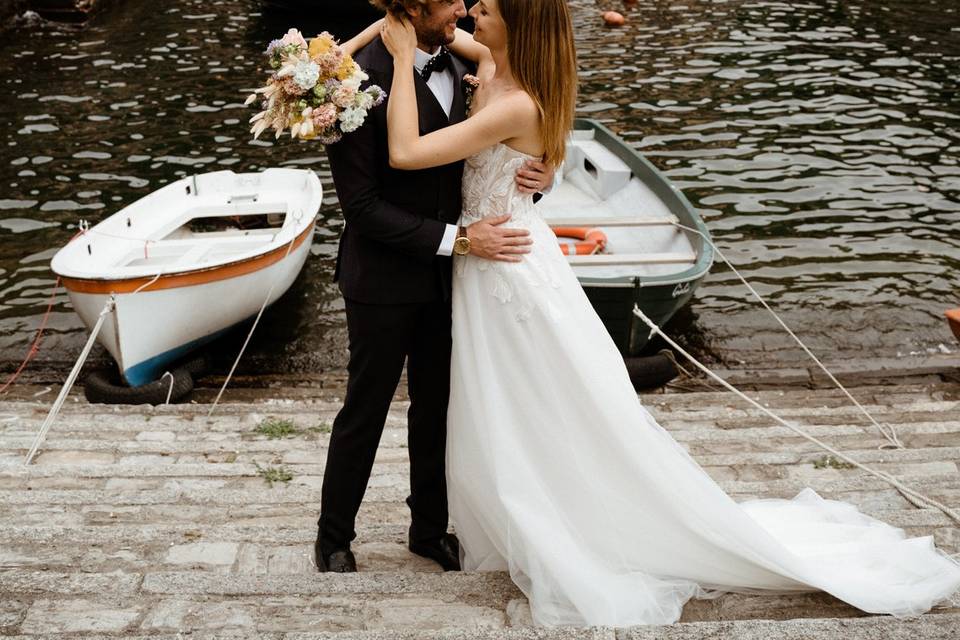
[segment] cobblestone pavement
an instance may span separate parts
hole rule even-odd
[[[406,551],[408,472],[404,399],[393,404],[359,520],[355,551],[361,571],[353,575],[317,574],[311,558],[330,423],[339,407],[335,383],[328,386],[235,391],[208,419],[210,389],[198,392],[198,403],[164,407],[91,405],[72,395],[32,465],[21,464],[55,394],[42,388],[21,387],[0,406],[0,635],[22,638],[322,638],[553,639],[584,638],[630,640],[714,638],[932,639],[960,637],[960,595],[923,617],[905,620],[864,614],[824,594],[756,597],[739,595],[689,602],[678,625],[627,629],[533,629],[525,599],[504,573],[444,574],[437,565]],[[830,463],[816,447],[726,392],[643,395],[653,414],[735,498],[791,497],[807,485],[829,498],[842,498],[914,535],[932,535],[945,553],[960,553],[960,527],[938,511],[914,507],[895,490],[860,471]],[[860,387],[853,393],[878,419],[897,428],[906,449],[878,449],[885,441],[837,391],[769,390],[752,394],[779,414],[857,458],[956,508],[960,503],[960,384],[939,381],[934,384]]]

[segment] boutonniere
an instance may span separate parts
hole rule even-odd
[[[471,108],[474,94],[480,84],[479,78],[471,74],[465,74],[462,79],[462,86],[465,96],[467,113]]]

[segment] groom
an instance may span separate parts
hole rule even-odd
[[[349,545],[355,537],[355,521],[369,478],[389,407],[406,361],[410,406],[407,414],[411,493],[406,502],[411,511],[408,544],[410,551],[438,562],[446,570],[459,570],[459,542],[449,533],[445,475],[446,420],[451,350],[451,254],[454,250],[487,259],[508,260],[526,253],[531,242],[526,231],[506,227],[507,215],[457,229],[461,208],[462,162],[416,171],[393,170],[388,163],[386,103],[373,110],[362,127],[326,149],[346,224],[340,241],[335,276],[345,300],[350,355],[345,401],[333,424],[322,489],[315,554],[319,571],[354,572],[357,566]],[[370,0],[379,9],[407,13],[418,35],[416,91],[422,135],[463,121],[467,114],[462,78],[469,71],[465,63],[441,48],[453,40],[456,21],[467,14],[462,0]],[[393,73],[393,61],[379,38],[355,56],[373,83],[389,91]],[[526,192],[540,191],[552,182],[553,172],[535,162],[519,171],[516,183]]]

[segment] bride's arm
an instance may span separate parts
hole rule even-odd
[[[384,32],[384,43],[394,56],[394,73],[388,105],[388,141],[391,167],[402,169],[417,169],[440,166],[464,159],[493,145],[522,135],[539,124],[539,113],[535,105],[525,93],[519,92],[506,96],[487,106],[467,120],[424,136],[419,135],[418,111],[413,77],[416,36],[410,23],[388,17],[389,28]]]
[[[384,21],[383,19],[379,19],[349,40],[340,45],[341,49],[348,55],[353,56],[358,51],[371,42],[380,34]]]

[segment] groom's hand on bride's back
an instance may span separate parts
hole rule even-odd
[[[470,254],[485,259],[509,262],[520,262],[523,255],[530,252],[530,246],[533,242],[528,230],[502,226],[511,219],[510,214],[482,219],[466,227],[466,234],[470,241]]]

